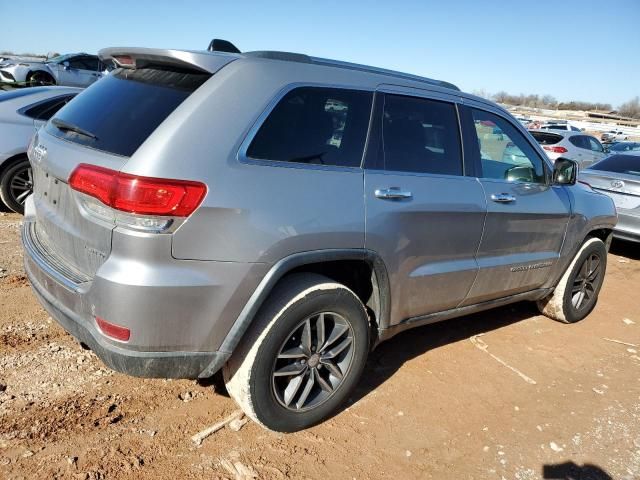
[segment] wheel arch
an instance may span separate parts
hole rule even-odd
[[[57,80],[55,76],[51,71],[43,69],[34,69],[28,71],[25,77],[25,82],[28,82],[27,83],[31,81],[31,77],[36,73],[43,73],[47,75],[52,79],[53,83],[53,85],[57,85]]]
[[[3,161],[0,165],[0,179],[5,171],[13,165],[19,161],[23,159],[28,159],[27,152],[20,152],[9,157]]]
[[[584,238],[582,243],[584,243],[588,238],[593,237],[598,238],[604,242],[607,250],[608,251],[612,241],[613,235],[613,227],[605,226],[607,227],[597,227],[590,230]]]
[[[375,333],[372,337],[375,343],[378,337],[377,332],[388,325],[390,308],[390,287],[386,268],[384,263],[377,253],[363,249],[328,249],[297,253],[284,258],[275,264],[265,276],[251,296],[219,348],[219,356],[198,376],[205,378],[212,375],[222,367],[244,337],[258,312],[277,284],[290,274],[305,272],[317,273],[344,284],[360,298],[370,315]]]

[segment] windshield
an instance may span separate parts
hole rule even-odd
[[[609,172],[640,176],[640,155],[628,155],[619,154],[615,155],[612,155],[604,159],[590,167],[591,170],[605,171]]]
[[[625,151],[640,150],[640,143],[619,143],[610,147],[611,152],[612,151],[621,151],[619,152]]]
[[[73,54],[64,54],[66,55],[62,55],[56,56],[46,60],[47,63],[60,63],[74,56]]]

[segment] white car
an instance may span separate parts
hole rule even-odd
[[[18,89],[4,92],[0,92],[0,198],[7,207],[21,214],[24,208],[24,202],[32,190],[33,184],[30,165],[26,154],[28,145],[36,130],[76,95],[83,90],[78,88],[49,86]]]
[[[34,86],[43,85],[53,85],[87,87],[109,72],[110,67],[101,61],[97,56],[84,53],[62,55],[42,61],[30,61],[17,59],[9,60],[0,63],[0,82],[11,84]]]
[[[621,141],[628,140],[629,136],[619,130],[611,130],[607,132],[606,132],[601,135],[601,140],[604,141],[610,142],[615,141]]]
[[[580,132],[561,130],[544,130],[531,130],[530,132],[536,140],[542,147],[549,158],[555,160],[560,157],[567,158],[578,162],[580,169],[586,168],[590,166],[603,158],[607,155],[602,145],[595,137]]]

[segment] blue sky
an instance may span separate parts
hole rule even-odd
[[[560,100],[580,100],[611,103],[615,106],[640,94],[640,0],[605,1],[579,0],[479,1],[463,0],[365,2],[348,0],[252,2],[132,0],[80,1],[58,0],[51,2],[0,0],[0,18],[2,22],[0,49],[22,52],[95,52],[107,46],[138,46],[201,49],[214,37],[231,40],[242,50],[285,50],[384,67],[451,81],[467,91],[475,91],[551,94]]]

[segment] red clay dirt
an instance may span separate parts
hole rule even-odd
[[[487,479],[591,478],[640,479],[640,346],[640,313],[640,247],[614,241],[599,305],[587,319],[575,325],[564,325],[540,316],[533,305],[524,303],[405,332],[373,351],[359,387],[348,405],[335,417],[318,426],[296,434],[274,434],[250,422],[237,432],[225,427],[195,447],[191,436],[231,414],[237,407],[216,382],[206,385],[188,381],[134,379],[111,371],[59,327],[38,304],[24,276],[19,238],[19,215],[0,214],[0,479],[250,479],[354,478]]]

